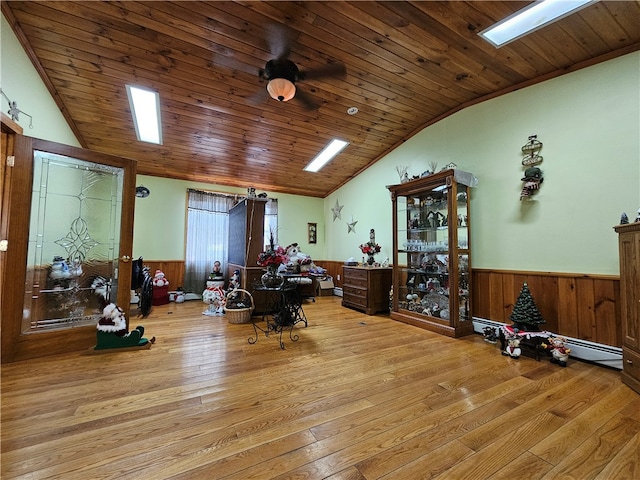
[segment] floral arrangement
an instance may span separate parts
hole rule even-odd
[[[370,241],[368,242],[359,246],[363,254],[369,255],[373,255],[379,253],[381,250],[381,246],[374,242]]]
[[[276,268],[280,265],[288,262],[288,257],[286,253],[285,249],[280,246],[276,246],[274,241],[273,232],[271,232],[270,237],[270,243],[268,248],[263,252],[259,253],[257,260],[257,264],[264,267],[272,267]]]

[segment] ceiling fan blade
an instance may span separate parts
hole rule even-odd
[[[294,35],[291,29],[281,24],[268,24],[266,27],[266,38],[271,54],[278,59],[284,59],[288,57],[291,51],[291,43],[292,45]]]
[[[299,76],[301,80],[311,79],[311,80],[315,79],[331,77],[344,77],[346,74],[346,68],[344,64],[340,63],[331,63],[324,66],[314,69],[301,72]]]
[[[310,95],[301,90],[297,86],[296,93],[293,99],[297,99],[303,105],[305,109],[310,110],[316,110],[321,106],[315,102]]]

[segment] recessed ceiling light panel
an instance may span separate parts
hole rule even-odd
[[[497,47],[504,45],[572,13],[598,0],[543,0],[534,3],[486,29],[478,34]]]
[[[126,88],[133,118],[137,137],[140,141],[157,144],[162,144],[159,94],[154,91],[126,84]]]
[[[308,165],[304,168],[305,171],[316,172],[318,171],[349,144],[349,142],[337,139],[333,139]]]

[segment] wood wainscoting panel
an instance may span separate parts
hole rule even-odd
[[[314,260],[314,264],[327,270],[327,275],[332,276],[333,280],[334,286],[342,288],[343,281],[342,276],[342,267],[344,266],[344,262],[337,261],[323,260]]]
[[[165,278],[169,280],[169,290],[173,291],[184,285],[185,265],[185,260],[144,260],[144,265],[149,267],[151,276],[153,277],[156,270],[160,270],[165,274]],[[205,285],[205,279],[203,279],[203,290]]]
[[[578,309],[576,292],[576,283],[575,278],[565,277],[560,277],[558,283],[558,296],[563,299],[559,303],[558,316],[563,319],[564,330],[563,334],[574,338],[578,338]]]
[[[620,293],[619,280],[615,282],[610,280],[594,278],[594,306],[596,331],[600,342],[609,345],[614,345],[614,342],[622,343],[622,326],[619,320]]]
[[[617,347],[621,347],[621,329],[618,319],[620,290],[619,277],[607,275],[592,275],[548,272],[533,272],[474,269],[472,282],[473,316],[504,323],[511,323],[510,316],[523,284],[527,283],[537,307],[545,321],[543,328],[558,334],[593,342]]]
[[[590,341],[596,341],[595,338],[597,335],[595,321],[595,297],[593,289],[593,279],[578,278],[576,281],[576,292],[578,296],[577,302],[578,324],[578,338]]]
[[[183,286],[185,271],[185,260],[148,260],[144,259],[144,265],[150,267],[150,274],[153,276],[156,270],[159,269],[165,273],[165,277],[170,281],[169,290],[175,290],[178,286]],[[342,286],[342,279],[338,280],[337,276],[342,274],[342,270],[343,262],[336,261],[314,260],[315,264],[327,270],[327,274],[333,276],[334,286]],[[205,279],[203,279],[203,290],[204,288]]]

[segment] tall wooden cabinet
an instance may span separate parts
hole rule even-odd
[[[259,198],[248,198],[241,201],[229,210],[228,277],[229,279],[235,270],[240,270],[240,287],[252,293],[254,284],[260,281],[265,269],[257,264],[258,254],[264,250],[264,221],[266,200]],[[261,312],[265,309],[266,301],[266,296],[257,292],[253,295],[255,304],[255,313]]]
[[[640,394],[640,222],[615,226],[614,227],[619,236],[620,276],[620,309],[622,329],[623,370],[621,374],[623,382]]]
[[[389,293],[391,285],[392,269],[387,267],[343,266],[343,296],[342,305],[348,307],[360,310],[370,315],[380,312],[389,310]]]
[[[392,194],[393,232],[393,294],[391,318],[452,337],[464,336],[473,333],[471,298],[471,272],[469,188],[478,182],[471,173],[450,169],[404,183],[387,187]]]

